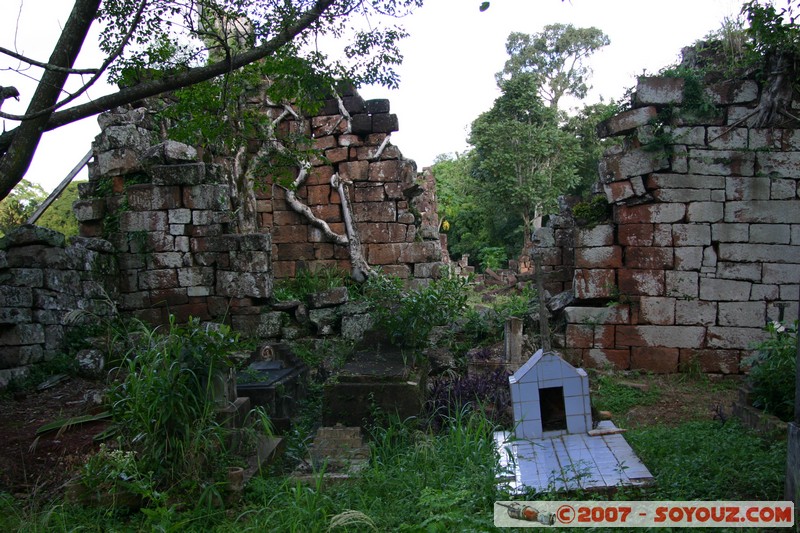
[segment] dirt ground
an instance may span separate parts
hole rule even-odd
[[[731,406],[738,394],[738,387],[744,378],[740,376],[689,376],[684,374],[650,375],[634,375],[620,377],[620,382],[634,384],[657,391],[657,400],[651,404],[637,406],[625,413],[612,413],[612,418],[618,426],[630,428],[660,424],[672,426],[691,420],[704,420],[731,417]]]
[[[69,379],[41,392],[34,390],[0,397],[0,492],[8,492],[18,497],[41,496],[58,492],[98,446],[92,439],[107,426],[102,422],[95,422],[73,427],[64,431],[52,431],[37,437],[36,432],[44,424],[61,419],[88,414],[95,414],[103,409],[98,403],[101,390],[100,384],[76,378]]]
[[[8,492],[20,498],[33,497],[42,498],[57,494],[98,446],[92,439],[105,428],[105,423],[97,422],[75,426],[63,432],[53,431],[37,438],[36,432],[42,425],[59,419],[97,412],[102,409],[97,402],[101,389],[100,384],[76,378],[70,379],[42,392],[31,391],[21,394],[0,396],[0,492]],[[736,394],[736,377],[725,378],[725,382],[704,377],[694,378],[683,375],[633,375],[620,378],[627,382],[643,387],[658,388],[658,400],[654,404],[635,407],[627,413],[614,413],[613,419],[618,426],[630,428],[657,423],[672,425],[691,419],[708,419],[720,415],[729,416],[731,404]]]

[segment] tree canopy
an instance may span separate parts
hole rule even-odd
[[[590,88],[587,82],[592,73],[584,61],[593,53],[610,43],[608,36],[596,28],[577,28],[570,24],[554,24],[545,26],[542,32],[535,34],[512,32],[507,39],[506,48],[509,58],[506,62],[502,71],[496,75],[499,83],[524,72],[537,78],[540,98],[552,108],[558,108],[559,101],[565,95],[571,95],[577,98],[584,98]]]
[[[474,121],[469,140],[475,148],[475,161],[474,174],[489,196],[519,217],[523,225],[524,245],[528,245],[531,228],[534,220],[555,209],[557,198],[578,183],[577,164],[579,158],[577,136],[560,126],[556,111],[542,102],[538,95],[540,87],[538,78],[528,73],[520,73],[501,83],[502,95],[496,100],[492,109]]]
[[[397,86],[398,78],[393,68],[403,59],[396,45],[406,34],[394,21],[422,4],[422,0],[196,0],[188,3],[178,0],[75,0],[72,10],[50,58],[46,61],[25,56],[9,47],[0,46],[0,52],[21,62],[20,75],[31,76],[26,70],[28,66],[39,68],[38,84],[24,115],[14,115],[0,111],[0,117],[19,124],[0,135],[0,199],[5,198],[26,173],[43,132],[89,117],[116,107],[223,76],[268,58],[277,66],[292,61],[292,68],[302,68],[354,83],[378,83],[391,87]],[[75,61],[93,24],[102,26],[100,45],[105,57],[94,69],[74,69]],[[105,73],[121,87],[117,91],[84,104],[70,105]],[[64,88],[70,76],[86,79],[79,89],[65,95]],[[12,85],[0,88],[0,100],[16,96],[18,91]],[[294,84],[302,86],[305,76],[295,76]]]

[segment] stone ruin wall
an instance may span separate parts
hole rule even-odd
[[[191,316],[204,320],[227,321],[247,335],[273,339],[282,336],[287,312],[307,321],[312,310],[271,311],[272,280],[292,277],[302,268],[337,267],[350,271],[349,248],[333,243],[287,204],[284,191],[267,176],[256,176],[255,229],[242,234],[236,215],[236,194],[232,194],[231,160],[205,161],[195,148],[168,139],[147,107],[117,109],[100,116],[101,133],[94,143],[89,182],[80,186],[80,200],[73,205],[82,236],[67,248],[62,237],[31,227],[0,246],[0,386],[26,371],[30,364],[55,356],[65,333],[67,313],[75,308],[108,314],[95,300],[115,303],[120,312],[152,324],[166,324],[172,314],[180,322]],[[423,175],[418,178],[414,161],[405,159],[389,138],[399,125],[386,100],[365,101],[352,91],[340,99],[328,100],[319,115],[306,119],[290,117],[278,125],[282,131],[310,133],[318,155],[312,157],[307,181],[296,190],[297,197],[337,233],[345,233],[340,197],[329,181],[334,172],[347,181],[353,217],[368,264],[415,284],[437,276],[447,259],[439,239],[434,194]],[[249,104],[258,107],[267,119],[280,116],[287,108],[253,98]],[[340,325],[347,319],[327,312],[319,330],[332,334],[331,320]],[[247,144],[250,158],[257,153],[265,141],[254,139]],[[102,256],[104,274],[98,280],[97,256]]]
[[[672,78],[641,78],[636,91],[634,108],[607,121],[598,128],[603,136],[626,135],[623,145],[607,150],[599,166],[602,190],[613,209],[613,222],[576,228],[566,212],[536,234],[551,294],[568,289],[575,300],[564,309],[565,328],[561,342],[567,358],[584,366],[671,372],[693,369],[711,373],[738,373],[744,371],[743,358],[752,354],[752,344],[766,338],[765,323],[784,317],[785,322],[797,319],[800,282],[800,131],[788,127],[760,128],[748,126],[759,100],[759,85],[753,80],[719,83],[705,89],[718,110],[713,119],[700,119],[681,109],[684,80]],[[654,139],[653,121],[666,106],[675,106],[677,118],[667,126],[670,143],[646,145]],[[797,114],[800,103],[795,96],[791,113]]]

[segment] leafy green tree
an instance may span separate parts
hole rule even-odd
[[[529,246],[533,222],[556,208],[558,197],[579,182],[576,166],[579,160],[579,144],[574,134],[559,125],[557,110],[544,104],[539,95],[540,86],[538,77],[528,73],[518,73],[509,79],[501,81],[502,94],[495,102],[491,110],[478,117],[472,125],[469,141],[475,148],[474,178],[479,182],[485,201],[493,203],[496,210],[513,213],[523,229],[523,246]]]
[[[24,65],[16,74],[31,77],[29,65],[42,69],[37,86],[24,115],[15,115],[0,111],[0,117],[19,125],[0,134],[0,199],[5,198],[26,173],[43,133],[117,107],[221,77],[268,58],[275,61],[299,59],[335,77],[357,83],[381,83],[390,87],[396,86],[398,81],[394,68],[402,59],[396,42],[406,35],[403,29],[385,20],[403,16],[422,4],[422,0],[193,0],[75,0],[72,10],[50,58],[46,61],[34,59],[0,46],[0,54],[8,55]],[[99,43],[106,58],[96,68],[74,69],[74,63],[94,23],[103,27]],[[112,81],[122,82],[118,91],[83,104],[69,106],[106,72],[110,72]],[[14,86],[0,87],[0,101],[20,94]],[[69,80],[76,78],[83,80],[74,91],[65,96],[63,90]],[[306,76],[293,76],[295,86],[303,86]],[[316,44],[320,42],[326,43],[326,55]],[[220,97],[224,97],[225,83],[220,83]]]
[[[78,188],[78,182],[70,182],[61,194],[42,214],[35,224],[60,232],[67,237],[77,236],[79,232],[78,222],[72,208],[73,203],[79,199]]]
[[[444,155],[437,157],[432,169],[436,183],[438,215],[440,222],[440,230],[448,235],[448,252],[453,259],[458,259],[465,254],[470,255],[474,261],[482,247],[489,245],[490,239],[489,223],[485,211],[479,201],[481,197],[477,194],[477,184],[471,176],[471,151],[452,156]]]
[[[598,165],[603,151],[613,144],[621,142],[619,138],[613,137],[605,139],[599,139],[596,132],[597,124],[621,112],[621,106],[617,103],[612,101],[608,103],[602,102],[585,106],[575,115],[568,118],[565,127],[574,134],[580,144],[579,159],[577,163],[576,170],[580,181],[573,188],[573,192],[582,196],[587,196],[598,179]]]
[[[7,233],[11,230],[25,223],[41,203],[48,197],[42,187],[27,180],[22,180],[11,192],[7,197],[0,201],[0,235]]]
[[[540,98],[551,107],[557,109],[560,99],[565,95],[571,95],[577,98],[584,98],[590,88],[588,81],[591,71],[584,61],[594,52],[610,43],[608,36],[596,28],[577,28],[570,24],[554,24],[545,26],[543,31],[537,34],[511,33],[507,40],[506,47],[509,57],[503,69],[497,76],[499,84],[521,73],[532,74],[538,80]]]

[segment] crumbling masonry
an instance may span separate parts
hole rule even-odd
[[[800,174],[800,134],[795,117],[800,103],[796,97],[789,113],[781,117],[786,126],[752,127],[761,88],[754,80],[718,83],[705,89],[716,110],[702,119],[683,107],[684,79],[674,78],[641,78],[636,89],[633,109],[614,117],[599,127],[603,136],[626,135],[623,145],[607,151],[600,165],[600,186],[613,208],[613,221],[594,226],[576,226],[569,216],[558,217],[537,235],[546,268],[551,271],[549,289],[554,293],[569,288],[576,299],[564,311],[566,326],[562,343],[570,360],[588,367],[610,366],[659,372],[686,370],[738,374],[754,343],[766,337],[764,326],[769,320],[796,320],[800,274],[800,203],[798,185]],[[659,116],[669,107],[674,118],[657,131]]]

